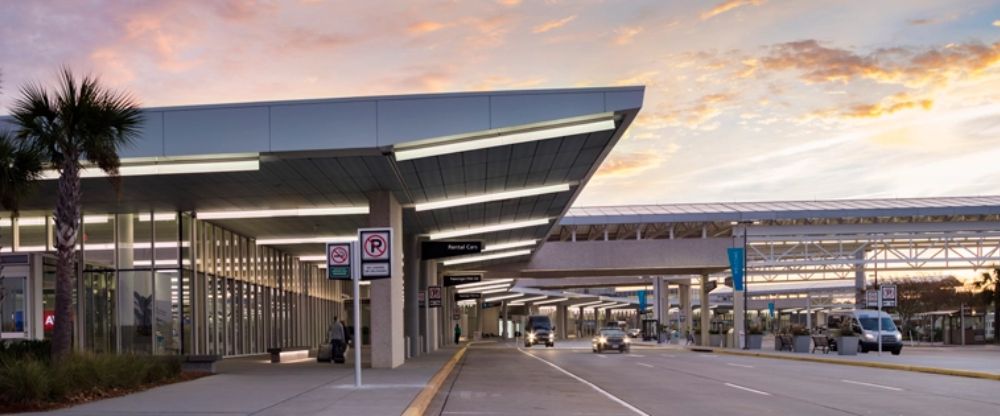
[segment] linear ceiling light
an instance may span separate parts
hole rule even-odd
[[[354,215],[369,214],[369,206],[359,206],[357,207],[344,207],[310,208],[284,209],[233,211],[201,211],[197,212],[197,218],[209,220],[216,219],[235,219],[258,218],[292,217],[315,216]]]
[[[301,261],[306,262],[325,261],[326,260],[326,256],[322,255],[305,255],[304,256],[300,256],[297,258]]]
[[[571,305],[571,307],[584,307],[596,305],[603,303],[604,303],[604,301],[598,300],[596,301],[588,302],[584,303]]]
[[[308,244],[320,244],[330,242],[352,242],[357,241],[357,236],[320,236],[318,237],[298,237],[276,238],[272,238],[256,239],[256,245],[285,245]]]
[[[484,136],[439,144],[432,144],[408,146],[397,146],[394,150],[397,161],[402,161],[435,156],[515,144],[600,131],[611,130],[615,128],[614,119],[609,118],[553,127],[504,134],[488,133]]]
[[[461,258],[460,259],[448,260],[442,262],[443,266],[448,266],[489,260],[513,257],[531,254],[531,250],[525,249],[523,250],[519,250],[483,255]]]
[[[156,213],[152,214],[153,221],[159,222],[162,221],[172,221],[176,219],[176,213],[170,212],[165,213]],[[139,222],[149,222],[151,217],[150,213],[141,213],[137,215]]]
[[[486,286],[511,283],[515,280],[512,278],[502,278],[504,279],[499,279],[485,280],[477,282],[462,284],[454,286],[459,289],[470,288],[480,286]]]
[[[119,170],[119,176],[144,176],[159,175],[230,172],[249,171],[259,171],[261,162],[255,157],[249,160],[218,160],[210,161],[202,160],[174,161],[164,160],[151,163],[128,165],[123,163]],[[84,167],[80,172],[81,178],[93,178],[108,177],[104,171],[96,167]],[[42,171],[39,177],[40,180],[54,180],[59,178],[59,172],[54,169],[47,169]]]
[[[526,298],[522,299],[518,299],[518,302],[526,302],[524,303],[530,302],[534,302],[540,300],[542,300],[548,298],[548,296],[537,296],[535,297]]]
[[[475,287],[469,288],[460,288],[456,291],[459,293],[474,293],[487,290],[502,289],[509,289],[509,284],[498,284],[500,285],[482,286]]]
[[[485,246],[480,252],[487,252],[503,250],[522,247],[531,246],[536,245],[538,241],[538,239],[526,240]]]
[[[486,295],[485,294],[503,293],[509,291],[509,288],[499,288],[497,289],[485,290],[479,293]]]
[[[422,211],[468,205],[510,199],[569,191],[571,186],[568,182],[563,184],[553,185],[509,191],[458,198],[441,200],[439,201],[415,204],[414,208],[417,212]]]
[[[568,300],[568,298],[564,297],[560,298],[558,298],[547,300],[540,302],[536,302],[535,305],[544,305],[549,304],[556,303]]]
[[[435,240],[488,233],[492,232],[523,228],[549,224],[550,218],[539,218],[530,220],[507,223],[496,224],[487,226],[452,230],[434,233],[429,234],[429,240]]]
[[[653,290],[653,286],[638,285],[636,286],[616,286],[614,289],[615,292],[629,292],[647,290]]]
[[[525,295],[522,293],[515,293],[517,294],[513,294],[500,296],[488,298],[484,298],[483,302],[491,302],[500,300],[511,299],[521,297]]]
[[[618,303],[616,302],[602,302],[602,303],[595,305],[587,307],[584,308],[586,309],[599,309],[608,306],[613,305]]]

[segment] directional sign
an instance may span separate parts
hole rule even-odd
[[[328,279],[335,280],[349,280],[352,278],[351,273],[351,243],[327,243],[326,247],[327,259],[327,269]]]
[[[471,275],[444,275],[444,286],[447,287],[454,286],[462,284],[479,282],[483,279],[481,274],[473,274]]]
[[[482,297],[481,293],[455,293],[454,296],[455,301],[478,299]]]
[[[428,296],[428,308],[440,308],[442,305],[442,288],[439,286],[428,286],[427,290]]]
[[[437,241],[425,241],[421,243],[421,259],[426,260],[451,257],[456,256],[470,254],[480,253],[482,249],[483,245],[481,241],[442,242]]]
[[[743,248],[729,248],[727,252],[733,279],[733,286],[735,291],[744,291],[743,277],[744,257],[744,252]]]
[[[392,230],[389,228],[374,228],[370,229],[358,229],[361,260],[360,268],[362,280],[382,279],[391,277],[392,242]]]
[[[865,293],[866,307],[873,308],[878,307],[878,291],[874,290],[867,290]]]
[[[895,284],[887,284],[885,285],[881,285],[882,301],[883,307],[897,307],[897,288]]]

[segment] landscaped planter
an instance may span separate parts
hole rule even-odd
[[[846,337],[836,337],[838,355],[857,355],[859,339],[858,337],[850,336]]]
[[[762,349],[763,334],[749,334],[749,343],[748,348],[757,350]]]
[[[710,346],[715,347],[720,347],[724,346],[723,343],[723,335],[721,334],[710,334],[710,338],[709,343],[710,341]]]
[[[793,344],[794,352],[799,353],[809,353],[811,345],[811,337],[807,335],[797,335],[793,337]]]

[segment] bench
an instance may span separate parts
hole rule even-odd
[[[830,345],[829,344],[829,339],[824,335],[814,335],[811,337],[814,345],[812,351],[814,354],[817,348],[821,350],[824,354],[828,354]]]
[[[308,359],[310,354],[310,347],[302,346],[296,346],[292,347],[275,347],[267,349],[267,351],[270,355],[271,363],[281,363],[306,359]]]
[[[221,355],[188,355],[183,357],[182,368],[182,372],[205,372],[213,374],[217,374],[216,363],[221,360]]]
[[[778,346],[778,351],[793,351],[793,345],[794,341],[792,336],[789,334],[777,334]]]

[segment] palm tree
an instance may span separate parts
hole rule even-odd
[[[58,88],[51,92],[39,84],[29,84],[21,88],[21,97],[14,102],[12,115],[19,128],[18,137],[42,149],[43,156],[59,173],[57,200],[55,211],[55,244],[57,252],[55,299],[55,326],[53,334],[52,355],[60,359],[70,351],[73,317],[71,308],[76,269],[76,243],[80,229],[81,211],[81,170],[84,166],[83,160],[105,172],[114,186],[118,188],[119,149],[131,143],[138,133],[141,116],[137,103],[129,94],[106,89],[95,77],[87,76],[78,80],[69,69],[62,69]]]
[[[18,217],[20,202],[27,194],[42,170],[42,163],[41,152],[35,147],[17,141],[6,131],[0,131],[0,206],[11,212],[11,220]],[[3,269],[2,258],[0,258],[0,308],[7,293],[3,285]]]
[[[977,289],[981,290],[980,295],[987,307],[992,302],[994,309],[994,342],[1000,344],[1000,265],[991,272],[983,272],[979,280],[973,283]]]

